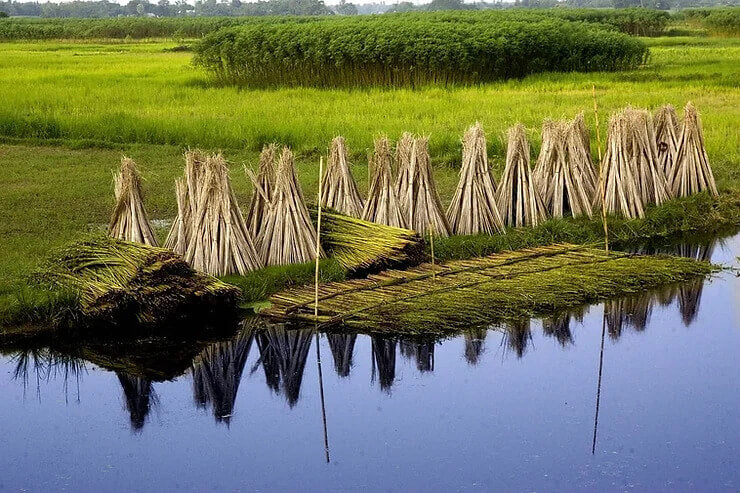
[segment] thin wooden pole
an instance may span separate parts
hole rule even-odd
[[[435,261],[434,246],[434,234],[433,225],[434,224],[430,223],[429,228],[430,241],[431,255],[432,273],[432,277],[433,281],[436,281]]]
[[[315,264],[315,296],[314,313],[316,321],[318,321],[318,309],[319,287],[320,240],[321,222],[321,213],[322,209],[321,207],[322,185],[323,163],[323,156],[321,156],[319,166],[319,179],[317,201],[317,209],[318,213],[316,237]]]
[[[600,135],[597,100],[596,99],[595,85],[592,85],[592,93],[594,108],[596,132],[597,136],[597,146],[599,162],[599,174],[600,190],[602,206],[602,219],[605,237],[604,240],[606,253],[609,253],[608,228],[606,206],[605,171],[605,167],[602,161],[602,147]]]
[[[606,303],[604,303],[604,310],[602,324],[602,328],[600,352],[599,370],[598,375],[597,393],[593,435],[592,446],[592,455],[595,455],[595,450],[597,435],[599,411],[600,407],[600,401],[602,377],[603,366],[604,344],[606,328]]]
[[[330,463],[330,457],[328,437],[328,428],[327,423],[323,381],[320,347],[320,340],[318,328],[318,322],[316,322],[315,334],[316,338],[316,348],[320,395],[323,427],[323,433],[325,452],[325,457],[326,463]]]

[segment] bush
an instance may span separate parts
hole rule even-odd
[[[740,7],[715,7],[717,8],[689,9],[681,12],[680,16],[689,21],[697,24],[711,32],[725,35],[734,36],[740,35]]]

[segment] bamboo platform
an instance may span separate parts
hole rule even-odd
[[[585,246],[560,244],[501,253],[486,257],[451,262],[441,265],[424,264],[408,270],[390,270],[362,279],[319,285],[318,321],[324,329],[348,328],[367,332],[442,333],[500,320],[548,314],[610,297],[633,293],[668,283],[681,281],[709,273],[712,268],[709,263],[666,256],[650,257],[617,252],[608,253]],[[307,286],[278,293],[271,297],[271,306],[260,313],[272,319],[314,322],[314,286]]]

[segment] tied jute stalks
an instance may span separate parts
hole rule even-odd
[[[504,231],[504,224],[496,200],[496,183],[488,163],[487,150],[485,134],[479,122],[465,132],[462,142],[463,146],[462,161],[458,185],[447,212],[447,217],[453,234],[492,234]]]
[[[567,154],[572,166],[576,168],[588,196],[590,199],[596,193],[599,185],[597,170],[591,155],[590,140],[590,134],[586,125],[583,112],[581,112],[567,125],[566,136],[566,148]]]
[[[361,218],[363,210],[363,202],[352,174],[347,159],[347,151],[344,138],[337,135],[331,143],[327,168],[322,181],[322,187],[321,206],[331,208],[353,217]]]
[[[190,243],[191,233],[191,219],[194,215],[200,185],[205,172],[206,156],[199,150],[185,152],[185,177],[176,179],[175,186],[178,214],[172,225],[164,246],[179,255],[184,256]]]
[[[589,178],[583,174],[582,167],[589,164],[572,158],[568,150],[573,147],[581,151],[576,157],[582,160],[583,139],[577,130],[573,132],[571,125],[565,122],[558,122],[547,120],[543,123],[542,138],[542,145],[535,169],[533,173],[546,208],[551,216],[557,218],[562,218],[565,212],[570,212],[573,217],[583,215],[592,216],[591,199],[592,190],[589,182]]]
[[[542,222],[546,219],[546,209],[534,182],[530,167],[530,148],[527,140],[524,125],[518,124],[508,130],[508,144],[506,164],[497,193],[497,201],[499,208],[503,215],[504,223],[508,226],[535,226]]]
[[[277,176],[269,210],[265,216],[264,225],[258,238],[259,250],[267,265],[282,265],[308,262],[316,258],[316,250],[317,233],[312,223],[296,173],[293,153],[288,147],[284,147],[278,163]],[[319,248],[319,252],[322,257],[323,253]]]
[[[192,212],[189,218],[189,241],[183,258],[196,270],[218,276],[233,274],[244,274],[263,267],[263,263],[255,248],[254,239],[246,225],[231,185],[226,162],[221,154],[215,154],[206,158],[196,185]]]
[[[144,206],[141,185],[141,178],[134,161],[126,157],[122,157],[120,171],[114,175],[114,191],[116,203],[109,223],[108,234],[112,237],[128,241],[146,244],[152,246],[158,246]]]
[[[628,144],[631,132],[629,119],[624,112],[619,112],[610,118],[608,126],[606,152],[601,163],[604,189],[603,198],[601,193],[595,194],[594,207],[602,207],[603,202],[605,212],[620,214],[627,218],[644,217],[644,208],[640,192],[636,181],[633,175],[633,168],[631,164],[631,153]]]
[[[663,170],[659,163],[658,154],[651,115],[647,110],[628,108],[624,110],[629,125],[629,129],[627,142],[632,166],[632,170],[643,204],[661,204],[670,198],[666,180]]]
[[[245,171],[249,179],[254,182],[254,190],[247,213],[246,220],[249,230],[255,238],[258,236],[270,203],[275,181],[275,170],[277,155],[277,144],[270,144],[263,147],[259,159],[259,170],[258,174],[255,178],[250,170],[245,167]]]
[[[678,148],[675,165],[670,176],[671,189],[674,196],[682,197],[708,190],[714,196],[718,195],[717,189],[705,147],[701,121],[700,117],[695,107],[689,101],[684,110],[684,121],[680,137],[678,141]]]
[[[371,177],[368,195],[362,215],[362,219],[368,221],[395,227],[404,228],[408,227],[392,178],[392,161],[389,140],[385,137],[380,137],[374,141],[374,152],[370,160]]]
[[[656,113],[654,119],[654,124],[659,166],[666,177],[670,177],[676,161],[678,146],[678,139],[679,127],[678,118],[675,109],[672,105],[668,104],[661,107]]]
[[[428,137],[419,137],[414,139],[411,149],[411,155],[408,167],[408,182],[404,183],[405,187],[402,205],[404,211],[407,215],[407,223],[412,230],[423,233],[432,228],[436,235],[445,237],[450,235],[450,229],[446,219],[436,187],[430,160],[428,148]]]
[[[404,132],[398,142],[396,147],[395,158],[397,170],[397,176],[395,184],[395,191],[402,208],[408,203],[408,198],[409,186],[412,180],[411,167],[414,139],[413,135],[408,132]],[[406,215],[408,211],[403,210]]]

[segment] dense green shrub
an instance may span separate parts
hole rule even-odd
[[[695,23],[711,32],[732,36],[736,36],[740,35],[740,7],[715,7],[717,8],[689,9],[683,11],[679,14],[682,18]]]
[[[533,73],[549,71],[589,71],[616,70],[634,67],[644,60],[648,50],[644,43],[627,35],[583,24],[557,20],[541,21],[469,22],[441,22],[423,15],[410,15],[325,19],[319,22],[255,25],[224,29],[207,36],[196,45],[195,62],[209,70],[222,81],[253,86],[305,86],[328,87],[367,86],[403,86],[472,84],[495,80],[520,77]]]

